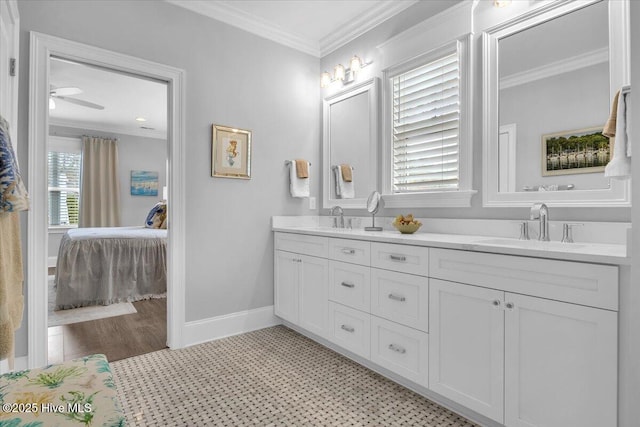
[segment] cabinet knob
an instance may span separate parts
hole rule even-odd
[[[491,303],[495,306],[500,306],[501,302],[500,300],[495,300]]]
[[[400,346],[393,344],[389,344],[388,348],[393,351],[401,354],[405,354],[406,353],[406,349]]]
[[[341,329],[342,329],[348,332],[352,333],[356,330],[352,327],[347,325],[341,325]]]
[[[397,301],[403,302],[407,299],[403,296],[401,296],[393,294],[389,294],[388,297],[390,299]]]
[[[514,304],[511,302],[507,302],[506,304],[505,302],[505,307],[508,309],[512,309],[514,308]]]

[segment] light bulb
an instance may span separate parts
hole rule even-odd
[[[321,87],[324,88],[329,86],[331,82],[331,77],[329,73],[325,71],[321,75]]]
[[[361,69],[362,65],[361,59],[356,55],[355,55],[351,58],[350,63],[350,70],[355,73],[359,71]]]
[[[345,69],[343,65],[341,64],[339,64],[335,66],[334,71],[334,79],[343,81],[345,78]]]

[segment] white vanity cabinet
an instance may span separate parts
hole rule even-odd
[[[493,255],[434,249],[431,253],[430,265],[439,264],[431,273],[447,279],[458,279],[465,274],[468,285],[430,278],[430,327],[429,388],[448,398],[509,427],[556,426],[616,426],[617,407],[617,312],[604,309],[509,292],[510,284],[519,291],[523,281],[535,282],[539,276],[540,286],[530,291],[535,294],[552,282],[553,296],[579,300],[589,299],[597,306],[610,305],[610,297],[607,292],[617,288],[617,267],[496,255],[503,269],[494,268]],[[581,267],[588,272],[599,272],[577,287],[575,278],[564,282],[566,287],[575,287],[575,296],[566,290],[560,290],[562,281],[556,277]],[[454,268],[462,259],[466,261],[462,269]],[[494,276],[493,283],[487,279],[490,275]],[[511,276],[511,281],[502,279],[506,276]],[[471,286],[478,282],[484,286]],[[479,263],[480,258],[489,263]],[[589,289],[589,297],[583,289]],[[492,285],[498,289],[487,288]]]
[[[299,328],[329,341],[351,357],[355,355],[381,373],[408,381],[420,392],[432,398],[437,395],[507,427],[612,427],[617,425],[618,349],[618,267],[612,265],[396,243],[353,239],[276,232],[275,237],[275,314]]]
[[[329,323],[328,298],[328,238],[281,233],[277,233],[275,238],[274,293],[274,311],[276,315],[317,335],[323,337],[327,336]]]

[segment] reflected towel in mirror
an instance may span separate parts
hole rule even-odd
[[[337,198],[346,199],[351,199],[355,197],[355,188],[353,180],[353,170],[351,167],[351,181],[349,182],[345,181],[342,172],[342,168],[338,166],[334,166],[333,169],[335,178],[336,188],[336,194]]]

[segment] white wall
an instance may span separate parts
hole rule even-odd
[[[354,53],[360,55],[365,61],[373,61],[372,65],[364,69],[362,75],[363,79],[375,76],[382,77],[383,69],[418,55],[420,50],[427,51],[442,45],[456,37],[470,32],[474,32],[473,99],[473,188],[479,192],[473,197],[471,208],[393,209],[385,209],[380,215],[391,216],[409,211],[422,218],[487,218],[526,219],[529,215],[529,208],[482,208],[482,108],[481,35],[483,31],[538,6],[541,2],[516,1],[506,8],[495,8],[492,1],[482,0],[472,8],[472,3],[460,4],[445,2],[444,8],[454,5],[458,10],[455,19],[437,19],[427,25],[419,24],[432,14],[442,2],[420,2],[321,59],[321,70],[331,70],[336,63],[345,64]],[[596,209],[564,208],[555,207],[551,211],[552,218],[556,220],[599,221],[630,221],[630,208],[600,208]],[[331,95],[337,91],[335,84],[321,92],[323,97]],[[357,215],[364,215],[366,211],[352,211]],[[394,44],[393,49],[388,49],[389,43]],[[397,39],[404,39],[402,43],[397,43]],[[401,33],[413,26],[406,34]]]
[[[186,70],[186,300],[187,322],[273,305],[273,243],[269,219],[274,215],[300,215],[310,213],[306,199],[292,199],[288,193],[288,173],[283,160],[298,157],[307,158],[315,165],[320,165],[320,143],[319,60],[313,57],[216,21],[164,2],[136,1],[100,1],[84,2],[55,0],[51,1],[20,1],[21,28],[20,77],[20,159],[27,159],[29,40],[28,31],[37,31],[165,64]],[[213,123],[252,130],[252,180],[214,178],[210,177],[211,147],[211,127]],[[18,340],[17,355],[26,355],[26,326],[24,321]],[[319,181],[316,168],[311,169],[311,194],[317,197]],[[22,175],[27,176],[26,164]]]

